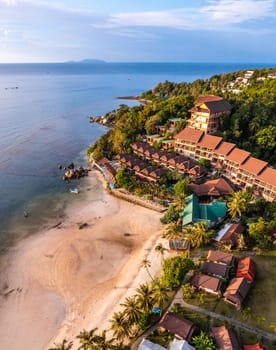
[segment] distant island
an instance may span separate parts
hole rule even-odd
[[[87,64],[101,64],[106,63],[106,61],[97,59],[82,59],[84,60],[77,61],[71,60],[73,61],[67,61],[64,63],[68,63],[73,64],[71,63],[75,64],[74,63],[80,64],[78,63]]]

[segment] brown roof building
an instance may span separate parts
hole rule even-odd
[[[191,114],[191,118],[188,122],[188,126],[202,131],[207,134],[211,133],[215,133],[218,129],[220,124],[220,118],[222,114],[230,114],[231,109],[231,105],[226,101],[222,98],[218,96],[207,95],[203,96],[195,101],[195,106],[190,110]]]
[[[198,159],[203,158],[208,159],[212,158],[212,155],[214,151],[219,145],[222,141],[222,138],[220,137],[204,134],[204,135],[198,143],[195,151],[195,158]]]
[[[273,169],[269,167],[267,167],[255,178],[254,185],[254,189],[259,191],[259,192],[265,199],[269,201],[274,202],[276,201],[276,169]]]
[[[195,155],[196,145],[200,140],[202,137],[204,133],[202,131],[191,128],[185,128],[179,133],[175,136],[175,149],[178,154],[187,156],[195,159]]]
[[[231,223],[227,223],[218,233],[216,238],[214,239],[219,243],[226,243],[231,245],[231,248],[235,246],[236,246],[238,237],[245,231],[245,227],[242,225],[238,223],[237,224]]]
[[[229,303],[233,305],[239,310],[241,309],[241,306],[248,293],[250,289],[251,284],[245,278],[241,277],[236,277],[231,280],[224,294],[224,300]]]
[[[244,277],[247,281],[252,282],[254,281],[256,272],[256,266],[253,260],[249,257],[246,257],[239,260],[237,269],[236,273],[236,277]]]
[[[219,278],[214,277],[204,274],[197,274],[195,275],[194,275],[191,281],[191,284],[194,288],[199,289],[211,294],[216,295],[221,292],[221,282]]]
[[[219,278],[228,278],[229,267],[226,265],[216,263],[212,262],[205,262],[201,263],[200,271],[205,274],[210,275],[212,275]]]
[[[209,196],[212,197],[216,197],[228,195],[230,194],[230,192],[234,191],[234,189],[227,181],[222,178],[217,179],[211,180],[199,185],[197,184],[190,184],[190,187],[195,194],[199,197]]]
[[[212,330],[212,334],[216,343],[217,347],[218,350],[240,350],[241,348],[239,344],[238,340],[234,332],[230,329],[228,329],[224,326],[219,326],[221,327],[213,327]]]
[[[178,315],[171,312],[166,312],[159,323],[160,327],[167,330],[177,336],[188,341],[191,339],[196,328],[194,324],[190,321],[186,319],[185,319]]]
[[[229,266],[233,266],[235,258],[233,254],[227,253],[217,250],[209,250],[207,257],[207,259],[208,261]]]

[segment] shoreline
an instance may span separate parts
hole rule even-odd
[[[83,328],[88,330],[97,327],[101,330],[109,328],[109,321],[126,296],[133,294],[139,284],[148,280],[147,272],[140,267],[142,260],[148,256],[152,262],[151,274],[158,274],[161,269],[160,258],[153,249],[159,239],[162,228],[160,221],[161,214],[114,197],[106,191],[104,181],[98,171],[91,171],[89,177],[93,191],[87,191],[84,199],[68,205],[65,210],[66,215],[59,225],[55,225],[25,239],[12,248],[5,259],[4,270],[1,275],[0,318],[0,331],[2,346],[7,350],[18,350],[25,348],[32,350],[44,350],[66,338],[74,341],[74,350],[78,345],[75,338]],[[87,223],[85,227],[79,229],[79,223]],[[131,234],[125,237],[126,232]]]

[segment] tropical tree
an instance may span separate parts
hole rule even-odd
[[[55,342],[54,347],[53,347],[48,350],[70,350],[72,347],[73,346],[73,342],[72,341],[68,342],[69,341],[65,339],[61,342],[63,343],[57,344]]]
[[[169,240],[180,239],[183,237],[182,231],[182,227],[177,224],[178,223],[172,222],[174,223],[170,223],[166,228],[165,232],[163,233],[162,237]]]
[[[113,336],[120,341],[123,341],[127,336],[127,339],[130,335],[130,332],[129,325],[123,312],[115,312],[113,315],[111,321],[110,319],[111,325],[111,327],[110,327],[113,332]]]
[[[77,336],[77,340],[78,338],[81,345],[78,349],[79,350],[89,350],[94,349],[93,347],[96,339],[97,339],[96,333],[97,329],[98,328],[95,328],[89,331],[84,330]]]
[[[95,336],[93,347],[92,349],[95,350],[112,350],[114,346],[114,340],[113,338],[109,339],[106,338],[106,330],[105,330],[100,333],[100,334]]]
[[[213,231],[208,231],[206,222],[198,222],[192,226],[191,225],[187,226],[184,230],[184,233],[189,240],[191,244],[192,247],[195,248],[201,247],[209,243],[213,237]]]
[[[216,347],[212,338],[209,334],[206,333],[201,330],[200,334],[192,338],[192,342],[197,350],[215,350],[216,348]]]
[[[124,302],[120,304],[120,305],[124,307],[124,311],[123,312],[125,317],[127,321],[130,325],[134,325],[137,324],[138,321],[141,314],[141,312],[137,302],[135,296],[131,297],[127,297]]]
[[[146,283],[145,284],[141,284],[136,290],[137,294],[136,295],[136,301],[141,311],[144,312],[149,313],[151,310],[153,306],[153,292],[150,286]]]
[[[163,263],[164,259],[164,255],[167,250],[167,248],[166,248],[161,244],[163,243],[160,243],[155,246],[155,251],[160,255],[161,259],[161,264]]]
[[[147,272],[151,279],[152,281],[153,279],[153,278],[150,272],[149,273],[149,269],[151,266],[151,262],[146,258],[144,259],[143,260],[141,264],[141,267],[145,268]]]
[[[167,293],[167,289],[163,286],[160,280],[161,279],[155,279],[152,283],[153,300],[154,304],[155,304],[162,310],[166,302],[167,302],[169,298]]]
[[[163,274],[161,278],[161,282],[165,287],[170,288],[175,288],[179,287],[185,275],[190,269],[194,267],[193,261],[189,259],[185,258],[181,256],[174,256],[176,257],[172,257],[165,260],[163,266]]]
[[[239,191],[237,192],[232,192],[228,200],[228,209],[230,216],[234,219],[235,219],[242,216],[242,214],[246,212],[247,210],[250,199],[248,195],[248,192],[244,191]]]
[[[183,299],[192,299],[193,297],[194,292],[193,288],[190,283],[187,283],[182,286]]]
[[[183,201],[185,197],[189,195],[191,192],[191,190],[189,186],[189,178],[187,177],[180,180],[175,184],[174,189],[175,194],[177,197],[179,199]]]
[[[252,315],[252,311],[250,307],[244,307],[241,313],[242,314],[242,318],[245,320],[247,320],[251,319]]]

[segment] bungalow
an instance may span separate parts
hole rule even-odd
[[[181,239],[177,240],[176,239],[174,240],[169,240],[169,248],[172,250],[182,250],[180,251],[188,250],[190,248],[190,244],[189,240],[185,239]]]
[[[202,262],[201,264],[200,271],[205,274],[214,276],[220,278],[228,278],[229,268],[227,265],[218,264],[213,262]]]
[[[231,280],[224,294],[224,300],[229,303],[233,305],[239,310],[241,309],[241,306],[248,293],[250,289],[251,283],[246,280],[245,278],[241,277],[236,277]]]
[[[204,166],[200,165],[196,165],[193,167],[188,171],[189,175],[195,178],[201,177],[205,175],[207,173],[207,169]]]
[[[239,260],[236,275],[236,277],[244,277],[247,281],[252,282],[254,281],[256,272],[256,266],[253,260],[249,257],[246,257]]]
[[[199,197],[217,197],[229,195],[234,190],[233,186],[228,183],[225,179],[221,178],[217,179],[211,180],[205,182],[205,183],[199,185],[197,184],[190,184],[190,187],[195,194]]]
[[[169,350],[195,350],[195,348],[190,345],[186,340],[182,340],[175,338],[174,338],[170,345]]]
[[[138,348],[138,350],[167,350],[167,349],[160,345],[152,342],[146,339],[143,339]]]
[[[200,222],[206,222],[209,227],[213,226],[219,222],[223,219],[227,212],[227,207],[225,202],[214,201],[210,204],[199,204],[198,199],[195,195],[191,195],[185,198],[186,205],[183,212],[180,214],[183,218],[182,225],[185,226],[193,223]]]
[[[215,239],[214,239],[217,243],[219,245],[225,243],[229,244],[232,248],[237,245],[237,241],[239,236],[242,235],[245,230],[245,228],[242,224],[227,223],[218,233]]]
[[[186,319],[185,319],[178,315],[171,312],[166,312],[159,323],[159,326],[163,329],[167,330],[172,333],[176,336],[180,338],[184,339],[188,341],[191,339],[195,331],[196,327],[192,322]]]
[[[221,291],[221,280],[218,278],[203,274],[198,274],[194,275],[191,281],[191,284],[194,288],[202,290],[213,295],[218,295]]]
[[[213,327],[212,330],[212,334],[214,338],[218,350],[240,350],[240,346],[237,338],[233,330],[229,329],[228,330],[225,326],[221,326],[219,327]]]
[[[209,250],[207,257],[207,260],[210,262],[215,262],[215,263],[224,265],[229,266],[229,267],[234,265],[234,261],[235,259],[234,255],[229,253],[225,253],[221,251],[215,250]]]

